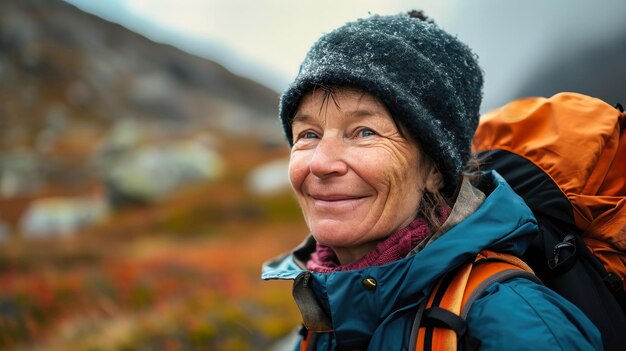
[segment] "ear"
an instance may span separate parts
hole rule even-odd
[[[431,166],[429,171],[426,177],[424,185],[425,190],[431,193],[436,193],[440,191],[444,187],[443,176],[435,166]]]

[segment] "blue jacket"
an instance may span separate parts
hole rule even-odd
[[[293,253],[266,264],[263,269],[262,279],[292,279],[299,296],[309,296],[303,315],[306,327],[328,331],[320,334],[316,350],[407,350],[413,322],[418,305],[422,303],[434,284],[441,275],[461,265],[481,250],[487,249],[521,255],[537,230],[537,224],[530,210],[497,173],[489,173],[485,177],[493,183],[490,193],[477,210],[416,254],[388,264],[351,271],[322,274],[309,272],[298,265]],[[598,330],[579,309],[557,294],[543,286],[524,278],[516,278],[503,283],[494,283],[472,306],[467,319],[469,332],[481,341],[481,350],[602,350],[602,343]],[[374,278],[378,284],[375,290],[368,290],[362,283],[365,278]],[[298,306],[303,309],[301,301]]]

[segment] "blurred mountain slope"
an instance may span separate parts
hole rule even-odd
[[[0,150],[6,150],[18,145],[31,146],[40,131],[52,124],[63,125],[78,121],[105,126],[112,120],[125,117],[142,118],[177,125],[207,124],[240,132],[257,131],[259,117],[275,118],[278,93],[253,81],[234,75],[218,64],[183,52],[173,47],[156,43],[121,26],[83,12],[65,2],[52,0],[0,0],[0,100]]]
[[[235,75],[217,63],[184,52],[172,46],[156,43],[121,26],[84,12],[61,0],[0,0],[0,220],[14,225],[32,199],[48,196],[63,196],[99,192],[107,185],[107,171],[123,158],[142,148],[160,149],[164,146],[200,142],[204,148],[215,148],[230,136],[255,138],[267,146],[282,142],[282,133],[277,120],[278,93],[254,81]]]
[[[297,244],[306,230],[294,198],[286,192],[271,196],[255,195],[244,184],[251,170],[273,160],[286,157],[287,149],[273,146],[284,141],[276,116],[277,93],[254,82],[232,74],[220,65],[153,42],[122,27],[87,14],[59,0],[0,0],[0,350],[73,350],[198,349],[235,350],[264,349],[298,324],[296,306],[288,303],[289,287],[263,284],[258,277],[262,261]],[[86,219],[93,208],[100,220]]]

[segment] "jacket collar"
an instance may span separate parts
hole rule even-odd
[[[426,239],[419,244],[412,250],[411,254],[414,254],[422,250],[425,246],[429,244],[458,224],[478,209],[485,199],[485,194],[480,190],[472,185],[468,178],[464,177],[454,205],[449,216],[439,229]]]

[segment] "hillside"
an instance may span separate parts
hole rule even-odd
[[[223,135],[249,135],[269,145],[283,141],[276,119],[278,93],[255,82],[235,75],[216,63],[183,52],[171,46],[155,43],[118,25],[86,13],[62,1],[48,0],[0,1],[0,128],[0,221],[15,225],[23,211],[33,198],[44,196],[61,196],[112,191],[103,185],[112,176],[103,170],[138,148],[147,145],[159,145],[166,141],[199,140],[208,148],[215,148]]]
[[[3,116],[16,123],[17,116],[27,115],[35,128],[52,104],[63,104],[70,115],[103,123],[129,114],[150,118],[158,117],[175,122],[207,122],[220,124],[229,108],[245,110],[250,115],[265,117],[276,116],[277,93],[248,79],[234,75],[218,64],[183,52],[173,47],[153,42],[118,25],[86,13],[62,1],[50,0],[28,0],[22,1],[0,0],[0,52],[2,59],[2,98],[14,102],[4,107]],[[42,111],[29,111],[33,106],[41,107]]]
[[[0,0],[0,237],[0,350],[266,350],[298,325],[299,318],[294,304],[289,302],[289,282],[264,283],[259,279],[261,262],[296,245],[307,233],[294,197],[283,186],[261,195],[248,185],[255,169],[278,160],[283,163],[288,153],[276,117],[277,93],[259,84],[233,74],[216,63],[184,53],[173,47],[155,43],[122,27],[83,12],[65,2],[52,0]],[[279,180],[287,175],[279,168]]]

